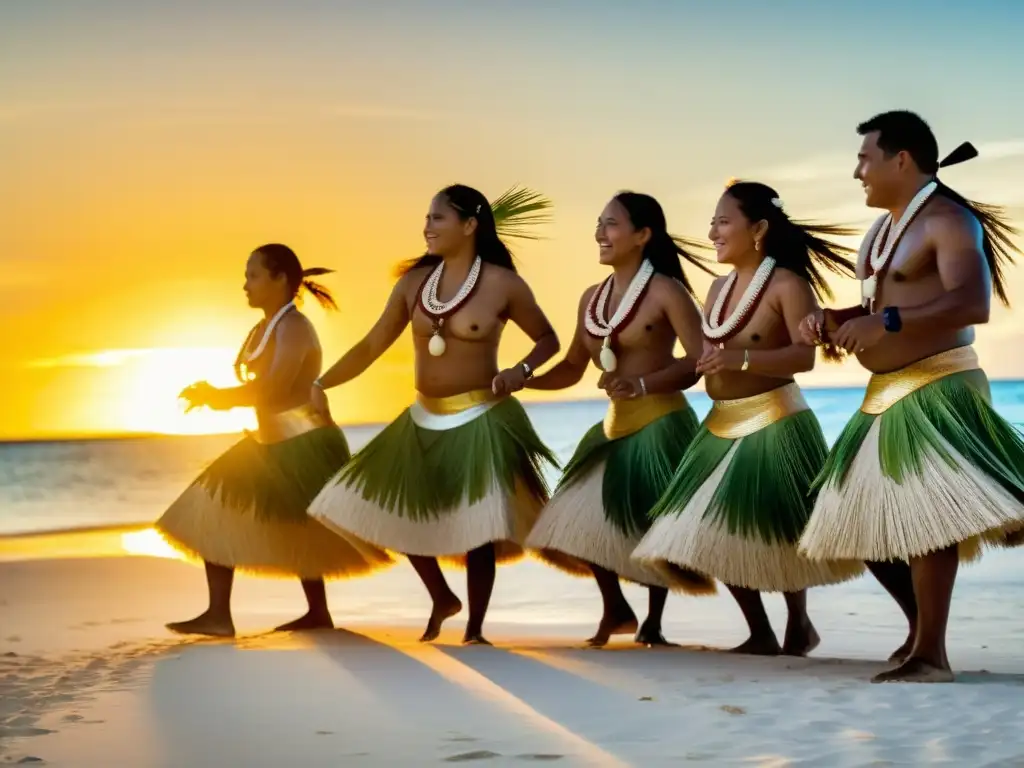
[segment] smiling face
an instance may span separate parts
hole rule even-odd
[[[284,273],[274,275],[266,268],[263,255],[257,250],[251,254],[246,265],[244,289],[250,307],[262,309],[281,305],[286,302],[288,287],[287,279]]]
[[[898,201],[908,160],[906,153],[902,152],[887,157],[885,152],[878,145],[879,132],[871,132],[864,136],[858,156],[858,161],[853,177],[861,182],[865,192],[867,206],[878,208],[890,208]]]
[[[467,239],[473,238],[477,225],[477,218],[462,219],[444,194],[439,193],[432,200],[426,219],[423,233],[426,243],[427,254],[442,256],[458,253],[466,244]]]
[[[754,245],[762,240],[767,230],[767,221],[750,222],[733,196],[726,192],[721,196],[714,214],[708,236],[715,248],[718,262],[735,265],[752,258],[760,259],[762,255]]]
[[[635,230],[626,208],[614,198],[606,205],[599,218],[595,233],[595,238],[599,246],[599,259],[602,264],[613,266],[638,257],[642,252],[651,235],[649,228]]]

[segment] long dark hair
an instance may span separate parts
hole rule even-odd
[[[327,309],[339,309],[330,290],[325,286],[308,278],[333,272],[333,270],[318,267],[303,269],[297,256],[292,249],[282,244],[272,243],[258,247],[254,252],[261,255],[264,266],[272,276],[285,275],[291,295],[296,298],[302,291],[309,292],[321,306]]]
[[[830,272],[837,275],[851,277],[855,276],[855,265],[842,254],[854,254],[854,249],[832,242],[829,238],[855,235],[856,230],[839,225],[815,224],[792,220],[782,206],[781,198],[774,189],[762,183],[749,181],[736,181],[726,188],[726,193],[735,199],[745,217],[752,223],[764,220],[769,224],[762,243],[762,252],[775,259],[777,265],[791,271],[807,281],[820,301],[834,296],[823,273]]]
[[[461,184],[456,184],[444,188],[441,193],[463,222],[474,217],[477,221],[475,236],[475,248],[482,261],[516,271],[513,256],[502,238],[539,239],[530,228],[550,221],[549,209],[553,206],[550,200],[537,192],[517,185],[510,188],[503,193],[491,204],[479,190]],[[400,276],[420,267],[433,267],[442,262],[442,257],[431,253],[401,263],[395,271]]]
[[[643,257],[649,261],[656,272],[679,281],[691,296],[699,300],[683,269],[681,259],[684,259],[699,269],[711,275],[716,275],[707,267],[707,260],[691,252],[702,246],[695,241],[675,236],[668,232],[666,219],[662,206],[654,197],[646,194],[629,191],[621,191],[612,198],[625,209],[635,230],[649,228],[651,235],[643,250]]]
[[[856,127],[860,136],[878,132],[877,145],[888,158],[902,151],[906,151],[922,174],[935,176],[940,169],[972,159],[979,153],[968,141],[962,144],[940,162],[937,141],[929,125],[917,114],[903,109],[877,115]],[[993,289],[1005,307],[1010,304],[1005,285],[1004,268],[1014,263],[1013,253],[1022,253],[1012,240],[1021,233],[1007,222],[1003,207],[968,200],[936,178],[937,186],[936,193],[965,208],[977,219],[983,229],[983,251],[990,270]]]

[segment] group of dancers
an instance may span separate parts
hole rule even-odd
[[[1024,539],[1024,440],[991,406],[988,383],[972,347],[974,325],[988,322],[992,290],[1006,303],[1002,270],[1013,256],[1012,230],[995,208],[970,202],[937,179],[938,169],[977,154],[967,143],[940,164],[936,139],[926,122],[910,111],[879,114],[858,127],[862,142],[854,176],[864,185],[867,205],[887,211],[871,226],[856,257],[833,239],[853,232],[840,226],[804,224],[793,218],[776,189],[753,181],[730,182],[717,202],[708,232],[719,262],[733,271],[715,279],[702,306],[683,267],[713,273],[692,242],[671,235],[661,205],[649,195],[621,191],[600,212],[595,236],[608,278],[582,292],[575,331],[563,360],[537,374],[560,350],[559,338],[518,272],[502,235],[518,233],[544,203],[526,190],[490,203],[478,190],[457,184],[434,196],[425,223],[426,254],[403,265],[383,312],[368,334],[324,373],[316,331],[295,305],[303,291],[332,308],[331,294],[284,244],[256,248],[247,262],[245,289],[250,305],[266,315],[245,340],[235,366],[241,386],[222,390],[200,382],[181,393],[191,407],[255,408],[259,428],[212,463],[158,521],[157,528],[174,547],[205,562],[210,607],[193,620],[167,625],[175,632],[233,636],[230,596],[235,570],[300,578],[309,611],[280,630],[331,628],[323,579],[367,574],[407,556],[434,603],[422,640],[430,642],[462,607],[438,564],[443,559],[466,567],[469,610],[464,642],[485,644],[483,625],[498,566],[530,552],[559,569],[596,579],[605,607],[591,646],[628,632],[642,645],[663,645],[662,614],[670,590],[706,596],[725,584],[746,618],[751,635],[735,652],[805,656],[820,641],[807,612],[806,590],[872,573],[903,609],[910,631],[877,681],[952,681],[944,641],[957,564],[978,556],[982,545],[1012,546]],[[329,412],[325,391],[349,382],[369,368],[412,325],[417,399],[354,456]],[[586,432],[550,494],[541,469],[557,463],[513,394],[523,389],[560,390],[579,382],[592,361],[609,400],[606,418]],[[852,353],[872,374],[861,406],[831,449],[793,377],[814,368],[817,348],[830,360]],[[847,309],[822,309],[829,273],[861,281],[863,302]],[[520,364],[498,371],[498,341],[511,321],[535,342]],[[789,617],[781,644],[763,608],[762,592],[783,592]],[[620,589],[622,578],[649,588],[649,611],[641,624]],[[703,376],[713,407],[700,423],[683,393]]]

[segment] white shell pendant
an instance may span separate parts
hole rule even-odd
[[[862,297],[871,300],[875,299],[877,280],[877,274],[873,274],[862,281]]]
[[[428,350],[430,354],[435,357],[440,357],[446,352],[446,342],[439,332],[435,332],[431,337],[428,343]]]
[[[617,366],[617,358],[610,346],[610,340],[607,336],[599,354],[599,358],[602,370],[606,372],[614,372]]]

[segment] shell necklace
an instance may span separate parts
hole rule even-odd
[[[607,310],[615,275],[609,276],[591,298],[584,315],[585,330],[593,337],[605,339],[599,357],[601,368],[607,372],[615,372],[617,365],[617,358],[611,345],[614,337],[618,335],[619,331],[627,326],[647,289],[654,274],[654,268],[648,259],[644,259],[626,290],[618,307],[611,319],[607,319]]]
[[[271,318],[267,324],[260,342],[254,350],[249,351],[249,347],[258,326],[253,328],[243,345],[235,362],[236,375],[240,381],[247,381],[253,378],[251,372],[247,370],[247,365],[257,359],[264,351],[277,325],[285,314],[296,307],[294,300],[281,307]]]
[[[894,227],[891,213],[886,214],[871,245],[868,262],[870,273],[862,282],[862,305],[873,310],[879,276],[887,269],[896,246],[916,215],[937,189],[938,184],[933,181],[924,186],[914,197]]]
[[[705,338],[721,345],[741,331],[749,320],[765,292],[766,287],[776,265],[775,258],[765,257],[760,264],[736,307],[728,318],[723,322],[722,318],[726,304],[738,278],[737,272],[733,271],[727,278],[719,293],[708,317],[702,319],[702,328]]]
[[[454,297],[449,302],[441,302],[438,298],[437,293],[444,267],[443,261],[429,274],[422,286],[420,293],[420,306],[433,322],[433,333],[428,344],[428,352],[435,357],[442,356],[446,350],[446,343],[442,335],[442,328],[445,320],[459,310],[471,296],[477,286],[482,267],[482,258],[477,255],[465,280]]]

